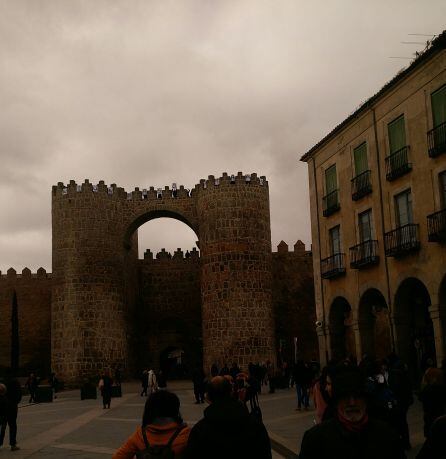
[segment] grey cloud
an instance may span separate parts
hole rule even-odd
[[[241,171],[267,175],[270,185],[273,247],[283,238],[291,246],[298,238],[310,243],[310,232],[306,165],[298,163],[299,156],[395,74],[407,62],[387,59],[391,55],[409,55],[415,50],[400,44],[411,33],[439,33],[446,11],[443,0],[431,0],[428,7],[415,0],[360,2],[352,0],[313,2],[250,0],[131,1],[5,0],[0,3],[0,191],[0,212],[5,217],[0,225],[0,270],[11,264],[50,267],[50,186],[60,181],[104,180],[127,188],[170,185],[173,181],[190,187],[207,175]],[[162,221],[152,222],[141,229],[141,244],[154,249],[188,247],[195,242],[188,228]]]

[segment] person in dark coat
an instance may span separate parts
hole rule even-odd
[[[141,394],[139,395],[143,396],[143,395],[147,396],[148,384],[149,386],[148,377],[148,371],[146,370],[144,370],[142,374],[141,380],[142,390]]]
[[[431,430],[428,437],[420,451],[416,457],[416,459],[446,459],[446,414],[436,419],[432,426]]]
[[[358,369],[350,368],[345,368],[336,372],[333,381],[333,398],[336,410],[334,418],[316,426],[305,432],[302,442],[299,459],[314,459],[331,458],[354,459],[406,459],[405,454],[397,435],[386,423],[368,417],[364,378]]]
[[[112,393],[112,389],[113,381],[110,375],[110,371],[105,371],[102,377],[101,376],[102,382],[102,384],[100,388],[103,401],[103,408],[106,409],[106,408],[110,409]]]
[[[266,459],[271,459],[271,447],[268,434],[263,424],[250,415],[246,407],[240,402],[231,397],[231,385],[226,378],[218,376],[213,378],[207,388],[207,401],[211,404],[204,410],[204,417],[191,430],[186,451],[186,459],[227,459],[231,457]]]
[[[205,395],[205,375],[203,369],[200,367],[194,369],[192,376],[193,387],[194,389],[195,403],[197,404],[204,403]]]
[[[27,380],[26,384],[25,385],[28,389],[30,396],[29,403],[36,403],[36,394],[38,386],[38,382],[37,378],[34,373],[31,373]]]
[[[211,367],[210,373],[212,378],[219,375],[219,369],[216,363],[213,363]]]
[[[401,360],[395,359],[391,364],[388,375],[388,384],[395,397],[397,402],[396,421],[396,425],[397,431],[400,436],[404,448],[407,450],[411,449],[410,441],[409,428],[407,420],[407,415],[409,408],[414,402],[411,379],[407,368]]]
[[[6,431],[6,427],[9,426],[9,440],[11,451],[16,451],[20,449],[17,445],[17,425],[18,405],[22,398],[22,393],[20,383],[14,378],[7,381],[6,385],[1,385],[6,388],[3,391],[4,398],[0,410],[4,410],[3,419],[1,424],[0,439],[0,448],[3,444]],[[6,413],[6,419],[4,418]]]
[[[419,398],[422,403],[424,416],[424,434],[427,439],[429,435],[431,427],[434,421],[439,417],[446,414],[446,387],[444,383],[444,375],[442,369],[433,368],[429,368],[424,375],[424,379],[425,385],[419,394]]]

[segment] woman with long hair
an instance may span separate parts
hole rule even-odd
[[[142,420],[142,424],[113,455],[113,459],[131,459],[139,452],[150,449],[159,453],[164,448],[171,449],[174,454],[175,459],[182,458],[189,437],[190,429],[183,421],[180,414],[180,400],[176,395],[168,391],[159,391],[151,394],[146,402]]]

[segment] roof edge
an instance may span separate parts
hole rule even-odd
[[[392,89],[414,70],[426,62],[438,53],[446,48],[446,30],[433,40],[431,45],[427,50],[423,52],[405,69],[398,73],[375,94],[368,99],[358,108],[311,148],[305,154],[301,156],[300,161],[306,162],[314,155],[312,154],[330,140],[353,120],[368,109],[380,98],[387,92]]]

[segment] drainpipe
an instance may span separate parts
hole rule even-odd
[[[312,161],[313,165],[313,177],[315,188],[316,207],[317,217],[317,230],[318,236],[319,258],[319,267],[320,265],[321,241],[320,232],[320,223],[319,204],[318,191],[317,187],[316,172],[315,161],[313,157]],[[326,362],[328,363],[329,360],[328,355],[327,340],[325,324],[326,319],[325,308],[324,294],[323,287],[323,280],[321,275],[320,278],[321,300],[322,311],[323,313],[323,319],[322,330],[324,339],[325,347],[325,352]]]
[[[371,107],[373,119],[374,137],[376,149],[376,156],[378,172],[378,180],[379,196],[381,216],[381,224],[382,240],[384,245],[385,237],[384,213],[383,196],[381,174],[380,157],[379,144],[378,139],[376,118],[375,109]],[[392,351],[395,351],[395,340],[393,326],[392,307],[393,307],[391,298],[390,281],[389,272],[388,261],[386,256],[384,256],[384,261],[386,278],[387,288],[387,295],[390,324],[390,328],[392,347]]]

